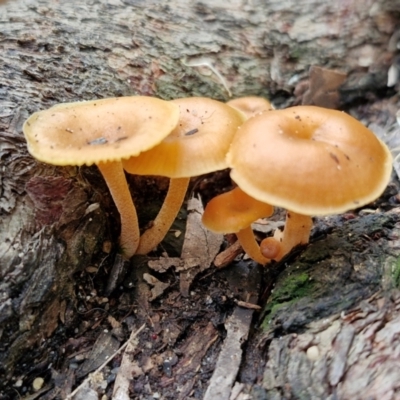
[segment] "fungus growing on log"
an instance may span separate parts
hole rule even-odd
[[[288,210],[286,226],[282,235],[278,231],[275,237],[281,242],[281,250],[275,259],[279,260],[296,245],[307,243],[312,223],[311,216],[335,214],[363,206],[374,200],[381,195],[389,181],[392,169],[392,156],[385,144],[360,122],[343,112],[311,106],[299,106],[281,110],[268,111],[247,120],[239,129],[233,141],[227,156],[228,165],[231,169],[231,177],[244,192],[262,202],[284,208]]]
[[[199,97],[192,97],[173,100],[169,103],[179,107],[179,122],[175,129],[158,145],[147,151],[123,161],[123,167],[129,173],[143,175],[157,175],[171,178],[168,192],[163,204],[151,228],[143,233],[137,253],[146,254],[155,248],[162,240],[170,228],[183,202],[188,186],[190,177],[201,175],[226,168],[227,166],[225,157],[233,137],[239,125],[243,123],[244,117],[241,113],[225,104],[215,100]]]
[[[136,210],[131,197],[122,166],[121,160],[138,154],[153,147],[168,135],[178,124],[179,110],[176,104],[149,97],[129,97],[113,98],[83,102],[69,103],[57,105],[47,110],[34,113],[24,124],[23,129],[28,145],[29,152],[37,159],[43,162],[60,166],[73,165],[79,166],[96,164],[100,170],[109,188],[114,201],[121,217],[121,232],[120,243],[124,256],[128,258],[134,254],[139,244],[139,230]]]
[[[202,218],[202,222],[206,228],[217,233],[235,233],[244,251],[254,260],[263,265],[269,262],[272,257],[265,258],[260,251],[260,247],[256,241],[250,224],[260,218],[272,216],[274,210],[271,205],[258,201],[245,193],[238,186],[232,190],[217,196],[210,200],[205,209]],[[270,255],[275,256],[271,251]]]

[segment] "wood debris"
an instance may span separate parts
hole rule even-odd
[[[104,367],[116,356],[124,351],[131,341],[134,340],[145,327],[145,323],[138,329],[132,331],[129,339],[117,350],[109,356],[105,356],[106,360],[102,362],[95,371],[91,374],[72,392],[67,396],[65,400],[78,399],[87,400],[90,398],[85,394],[82,395],[81,391],[93,391],[89,388],[92,384],[97,385],[98,381],[102,376],[101,372]]]
[[[214,264],[216,268],[223,268],[229,265],[237,256],[243,252],[242,246],[241,245],[239,241],[237,241],[228,247],[217,255],[214,260]]]
[[[170,284],[169,283],[165,283],[159,280],[153,276],[147,273],[143,274],[143,279],[150,285],[154,287],[151,290],[151,296],[149,300],[152,301],[164,293],[164,290],[170,286]]]
[[[78,371],[77,376],[80,377],[84,376],[98,368],[105,360],[115,353],[119,346],[119,341],[114,338],[110,332],[102,332],[96,341],[87,359],[82,365]]]
[[[137,336],[133,330],[131,336],[129,340],[122,358],[121,362],[115,381],[113,391],[113,396],[112,396],[114,400],[129,400],[129,387],[132,379],[136,374],[137,368],[138,368],[136,363],[133,359],[132,355],[137,347],[139,342]]]
[[[179,385],[177,400],[184,400],[188,398],[198,375],[202,360],[211,346],[218,338],[218,332],[210,321],[206,326],[202,327],[201,325],[196,324],[196,329],[193,329],[189,338],[178,350],[182,355],[182,357],[174,367],[172,377],[164,376],[162,379],[162,385],[165,387],[172,385]]]
[[[175,258],[163,257],[156,260],[149,261],[148,266],[152,269],[158,272],[164,272],[174,265],[176,271],[181,272],[180,279],[180,291],[183,296],[188,296],[190,286],[196,275],[210,267],[223,242],[223,235],[214,233],[205,229],[201,222],[201,217],[204,210],[200,199],[192,198],[188,203],[188,213],[185,237],[180,258]]]
[[[240,307],[255,310],[261,310],[261,306],[260,306],[256,304],[251,303],[239,300],[235,300],[236,304]]]
[[[204,400],[229,400],[231,395],[231,391],[236,379],[241,362],[242,350],[243,342],[247,340],[253,312],[252,310],[238,307],[227,321],[225,325],[227,331],[227,335],[222,347],[215,369],[204,397]]]

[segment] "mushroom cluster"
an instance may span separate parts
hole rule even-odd
[[[181,207],[189,184],[190,178],[196,176],[227,168],[226,157],[232,139],[240,125],[244,122],[245,118],[243,114],[235,109],[223,103],[207,98],[195,97],[173,100],[169,102],[179,107],[179,123],[165,139],[149,150],[123,161],[124,169],[131,174],[164,176],[170,178],[170,183],[168,192],[162,207],[153,223],[153,226],[142,234],[137,254],[147,254],[159,244],[166,235]]]
[[[56,105],[50,109],[34,113],[25,123],[23,129],[30,153],[39,160],[53,165],[97,165],[106,181],[121,217],[121,232],[120,243],[124,256],[128,258],[135,254],[147,254],[161,242],[172,224],[182,204],[191,177],[226,168],[226,156],[232,139],[238,128],[245,120],[245,114],[221,102],[205,98],[187,98],[168,101],[142,96],[135,96]],[[166,176],[170,178],[170,186],[165,200],[152,226],[140,236],[137,216],[127,183],[124,170],[132,174]]]
[[[247,254],[261,264],[282,259],[295,245],[308,243],[312,224],[312,216],[339,213],[365,205],[380,196],[389,181],[392,167],[392,158],[389,150],[370,130],[346,113],[313,106],[298,106],[276,111],[267,100],[257,97],[248,97],[232,100],[225,104],[208,98],[185,98],[169,101],[141,96],[134,96],[57,105],[47,110],[34,113],[25,123],[23,128],[30,153],[40,161],[58,165],[97,165],[106,181],[121,216],[121,247],[127,259],[134,254],[147,254],[161,242],[172,224],[182,204],[191,177],[227,168],[231,168],[231,177],[237,186],[229,192],[216,197],[207,204],[203,217],[204,225],[215,232],[235,233]],[[170,186],[163,205],[152,226],[140,236],[136,212],[125,177],[125,171],[132,174],[167,176],[170,180]],[[285,228],[257,244],[251,226],[256,219],[272,216],[275,207],[284,207],[287,211]]]
[[[244,251],[254,260],[261,264],[265,264],[271,260],[266,258],[260,252],[259,246],[255,239],[251,226],[252,223],[260,218],[268,217],[272,215],[274,211],[273,206],[255,199],[247,194],[238,187],[230,191],[214,197],[207,205],[202,217],[202,222],[208,229],[218,233],[235,233]]]
[[[179,119],[179,109],[176,104],[151,97],[135,96],[62,104],[43,111],[37,112],[30,116],[24,124],[23,128],[29,151],[36,159],[50,164],[62,166],[71,165],[89,165],[96,164],[104,177],[121,217],[121,232],[120,243],[124,256],[129,258],[136,252],[140,239],[137,215],[123,170],[121,160],[138,154],[154,146],[167,136],[177,126]]]
[[[227,163],[230,168],[233,181],[248,195],[260,202],[285,208],[287,212],[286,223],[283,233],[278,230],[273,237],[263,240],[259,251],[264,258],[264,264],[270,259],[279,260],[296,245],[308,243],[313,215],[326,215],[340,213],[366,205],[381,195],[388,183],[392,168],[392,158],[389,149],[373,133],[357,120],[343,112],[312,106],[298,106],[282,110],[271,110],[252,117],[239,127],[227,155]],[[208,221],[213,205],[205,210],[204,221]]]

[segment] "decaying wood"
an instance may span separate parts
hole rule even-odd
[[[214,261],[214,264],[216,268],[221,268],[225,267],[231,263],[239,254],[243,252],[243,250],[239,241],[236,241],[226,249],[222,252],[219,253],[216,257]]]
[[[365,214],[358,219],[343,221],[339,228],[335,228],[326,238],[315,242],[280,276],[265,307],[263,321],[266,331],[262,340],[270,340],[268,347],[268,360],[265,368],[262,385],[268,395],[275,399],[291,398],[364,399],[369,395],[376,400],[380,397],[394,399],[398,397],[398,382],[400,378],[400,372],[395,365],[397,361],[398,341],[395,333],[399,317],[397,304],[400,293],[394,276],[398,274],[400,210],[395,209],[385,214]],[[380,384],[389,371],[391,375],[386,384]],[[320,225],[318,229],[327,230],[328,226]]]
[[[324,2],[318,1],[235,0],[227,3],[210,0],[192,3],[182,0],[169,2],[121,0],[86,2],[63,2],[10,0],[0,4],[0,211],[0,396],[10,396],[26,385],[25,394],[30,392],[30,376],[24,365],[36,363],[37,370],[53,368],[49,386],[63,387],[60,392],[47,393],[48,398],[66,395],[74,383],[73,374],[58,376],[65,367],[60,348],[73,353],[87,338],[56,336],[64,326],[70,332],[85,332],[90,328],[78,324],[77,314],[84,297],[87,307],[92,300],[103,304],[101,295],[93,287],[89,293],[77,283],[77,278],[97,279],[88,270],[98,271],[106,279],[117,251],[118,217],[105,185],[95,167],[51,167],[35,161],[27,152],[21,125],[32,112],[63,102],[136,94],[156,96],[167,99],[185,96],[206,96],[222,100],[228,100],[227,90],[207,63],[217,70],[234,96],[253,94],[269,96],[279,105],[294,103],[293,93],[304,93],[301,88],[307,88],[308,70],[311,65],[319,65],[348,74],[341,93],[354,100],[364,96],[375,100],[375,94],[386,90],[386,74],[397,48],[387,46],[399,20],[399,6],[397,0]],[[206,382],[209,376],[195,374],[207,350],[218,341],[216,328],[222,321],[211,324],[198,320],[194,326],[156,319],[159,313],[149,308],[147,284],[134,279],[141,307],[135,315],[138,320],[152,322],[146,332],[161,335],[164,347],[175,346],[184,353],[170,371],[182,380],[179,387],[165,374],[163,390],[172,397],[189,374],[191,378],[181,393],[193,395],[197,382]],[[281,373],[282,385],[273,386],[265,379],[263,385],[254,385],[248,390],[280,391],[288,375]],[[295,324],[284,323],[275,317],[268,341],[282,328],[297,329]],[[86,310],[98,318],[92,329],[107,320],[103,312],[92,305]],[[193,327],[205,329],[204,341],[190,349],[190,338],[199,338]],[[148,179],[133,195],[140,205],[149,201],[143,198]],[[350,259],[350,265],[363,273],[365,258]],[[129,318],[133,306],[121,295],[120,306]],[[147,390],[139,375],[134,386],[136,393]],[[299,321],[307,316],[290,309],[291,321]],[[370,295],[381,286],[378,282],[365,290],[363,297]],[[176,292],[170,291],[165,299],[165,304],[174,304]],[[394,113],[389,112],[380,121],[394,122]],[[177,345],[178,338],[184,331],[189,340]],[[339,290],[342,295],[349,296],[355,305],[360,298]],[[344,375],[329,375],[331,383]],[[395,322],[397,307],[391,305],[391,310]],[[206,387],[198,388],[196,393],[205,394]],[[344,382],[340,393],[348,393]],[[117,280],[108,287],[119,288]],[[190,298],[181,303],[189,308]],[[394,108],[398,99],[387,103]],[[113,243],[109,250],[104,242]],[[140,262],[134,261],[138,271]],[[196,310],[197,319],[202,312]]]
[[[385,298],[380,297],[362,302],[361,307],[341,316],[336,315],[327,320],[319,320],[311,323],[306,333],[288,335],[272,341],[269,348],[269,356],[264,375],[263,384],[271,398],[322,398],[331,399],[336,398],[345,399],[386,398],[393,399],[398,398],[399,388],[399,335],[400,329],[399,304],[399,292],[397,291]]]

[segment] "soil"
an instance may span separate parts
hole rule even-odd
[[[53,304],[56,325],[43,327],[43,337],[40,343],[20,358],[17,367],[9,378],[13,384],[2,390],[2,399],[64,399],[80,383],[128,340],[130,335],[144,325],[137,337],[137,344],[130,356],[134,360],[128,392],[131,399],[197,399],[204,398],[229,330],[226,323],[239,310],[246,313],[238,318],[246,326],[246,319],[252,322],[239,347],[243,352],[236,381],[241,383],[243,392],[248,391],[250,398],[259,399],[268,398],[263,380],[268,347],[273,339],[304,331],[309,323],[353,308],[363,299],[367,299],[381,290],[383,270],[376,267],[374,260],[382,258],[389,239],[400,222],[397,179],[388,188],[383,196],[368,208],[371,212],[360,210],[340,216],[316,219],[311,241],[307,249],[296,249],[284,260],[265,269],[240,255],[225,268],[219,269],[212,266],[196,276],[186,297],[182,295],[179,273],[173,267],[164,272],[158,272],[148,267],[148,260],[157,260],[167,248],[170,257],[178,255],[185,235],[165,239],[159,253],[150,257],[136,256],[124,263],[118,254],[110,252],[106,242],[96,258],[87,264],[86,268],[69,278],[74,280],[74,303]],[[113,385],[121,363],[121,354],[117,354],[92,380],[90,387],[84,387],[74,398],[112,398]],[[223,187],[227,182],[225,172],[209,177],[200,185],[204,191],[210,186]],[[186,212],[177,221],[171,232],[185,230]],[[352,266],[368,258],[361,276]],[[39,391],[32,388],[39,377],[45,381]],[[247,309],[245,304],[262,305],[262,310]],[[146,274],[156,279],[151,285],[145,278]],[[156,293],[151,290],[160,283],[160,290]],[[2,340],[2,346],[7,346],[7,340]],[[222,249],[230,244],[225,240]]]

